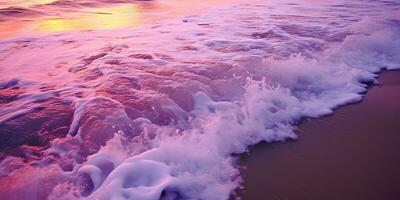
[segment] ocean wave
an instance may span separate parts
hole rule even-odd
[[[19,186],[11,190],[1,186],[0,195],[8,199],[21,199],[33,194],[39,199],[163,199],[229,199],[242,182],[236,162],[238,154],[246,152],[248,147],[262,141],[272,142],[296,139],[295,128],[301,118],[328,115],[338,106],[361,101],[367,85],[376,83],[376,73],[384,69],[400,69],[400,57],[398,53],[400,45],[400,15],[396,2],[372,2],[347,1],[338,3],[322,3],[317,6],[305,3],[247,4],[211,11],[202,15],[190,16],[180,21],[171,21],[147,28],[136,30],[127,29],[103,31],[72,32],[43,37],[16,39],[0,42],[0,62],[3,66],[0,87],[0,132],[9,132],[7,150],[3,150],[1,166],[3,176],[0,181],[13,181]],[[36,175],[26,182],[18,174],[33,174],[47,169],[49,173]],[[50,180],[42,190],[28,186]],[[21,138],[16,132],[37,138]],[[333,8],[341,8],[341,13],[333,12]]]

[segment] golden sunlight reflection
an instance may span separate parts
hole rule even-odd
[[[24,16],[22,15],[17,17],[4,15],[2,20],[0,16],[0,38],[8,38],[12,37],[55,32],[62,31],[85,30],[95,30],[112,29],[128,27],[139,27],[145,25],[153,24],[164,20],[180,18],[186,16],[199,14],[210,9],[226,5],[231,5],[240,2],[244,0],[214,0],[192,1],[175,0],[155,1],[140,1],[133,3],[115,3],[104,1],[99,3],[85,4],[86,5],[66,9],[62,4],[48,4],[58,0],[34,0],[7,2],[0,0],[0,7],[20,6],[27,7],[42,14],[37,16],[31,15]]]
[[[84,10],[84,12],[90,13],[87,15],[83,15],[82,17],[72,18],[63,18],[45,19],[38,22],[37,31],[42,32],[56,31],[75,30],[81,30],[104,29],[109,29],[125,27],[130,26],[136,26],[140,23],[139,8],[137,5],[122,5],[106,8],[93,8]]]

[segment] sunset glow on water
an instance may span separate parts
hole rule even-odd
[[[349,0],[327,1],[304,0],[286,1],[239,0],[197,1],[163,0],[154,1],[114,0],[60,0],[56,1],[0,1],[0,199],[131,199],[140,200],[191,199],[222,200],[234,198],[242,184],[237,155],[247,152],[248,147],[263,141],[272,142],[297,139],[295,129],[302,118],[316,118],[331,114],[338,106],[361,101],[368,85],[375,84],[376,73],[384,69],[400,69],[400,3],[396,1],[373,1]]]
[[[29,7],[41,5],[52,3],[58,1],[56,0],[0,0],[0,8],[17,7]]]
[[[174,19],[188,15],[195,15],[213,7],[227,5],[231,5],[238,4],[239,0],[230,1],[226,0],[222,0],[214,1],[210,0],[199,2],[184,1],[176,0],[156,2],[150,1],[126,1],[122,1],[115,3],[108,3],[104,1],[88,3],[84,1],[75,1],[71,4],[56,4],[59,2],[47,0],[49,1],[30,1],[0,2],[0,9],[6,10],[12,8],[19,8],[28,9],[27,16],[23,12],[25,11],[13,10],[15,16],[10,17],[3,13],[3,20],[0,14],[0,38],[7,38],[27,34],[41,34],[55,32],[77,30],[103,30],[121,28],[135,28],[158,23],[162,21]]]

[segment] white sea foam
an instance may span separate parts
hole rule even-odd
[[[292,126],[302,117],[316,117],[331,113],[333,108],[344,104],[361,101],[361,93],[365,92],[364,82],[374,82],[374,75],[369,72],[379,72],[382,68],[399,69],[399,53],[392,52],[399,50],[399,27],[394,27],[390,24],[383,27],[382,23],[388,23],[391,18],[382,17],[382,21],[377,22],[380,29],[362,27],[358,35],[349,36],[343,42],[328,49],[324,55],[317,60],[309,60],[301,56],[295,56],[283,61],[267,61],[268,80],[272,86],[268,86],[266,80],[256,81],[249,81],[242,99],[236,102],[213,102],[205,93],[198,93],[194,95],[195,103],[194,117],[191,121],[191,129],[184,131],[177,136],[160,139],[151,150],[128,158],[116,167],[105,180],[98,189],[88,198],[126,199],[228,199],[230,192],[237,187],[240,182],[238,171],[234,167],[234,161],[229,156],[234,153],[243,153],[249,145],[255,144],[261,141],[283,141],[289,138],[296,138]],[[354,26],[359,27],[363,22]]]

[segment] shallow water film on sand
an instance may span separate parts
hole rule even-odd
[[[367,85],[375,83],[376,73],[384,69],[400,69],[400,2],[394,0],[380,1],[347,0],[329,1],[306,0],[282,1],[213,1],[195,2],[168,0],[152,1],[114,0],[44,1],[27,1],[0,1],[0,158],[0,199],[133,199],[137,200],[184,199],[223,200],[235,196],[234,191],[241,186],[242,181],[237,165],[237,155],[246,152],[248,147],[262,141],[273,142],[297,138],[294,132],[297,122],[304,117],[317,117],[329,114],[338,106],[360,101]]]

